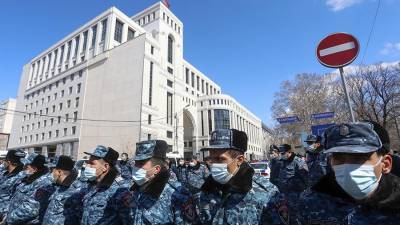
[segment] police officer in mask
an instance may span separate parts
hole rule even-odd
[[[282,197],[276,187],[266,179],[260,176],[254,176],[254,170],[245,159],[244,155],[247,150],[247,136],[244,132],[233,129],[223,129],[212,132],[209,146],[201,151],[209,151],[211,162],[211,176],[208,177],[201,188],[201,193],[197,196],[197,204],[200,215],[200,224],[245,224],[249,225],[256,224],[274,224],[289,223],[289,215],[287,210],[286,201]]]
[[[197,156],[193,156],[189,164],[187,175],[187,186],[193,195],[199,192],[201,187],[206,179],[209,175],[209,171],[206,166],[202,164],[198,161]]]
[[[25,157],[26,153],[22,150],[9,150],[5,158],[3,163],[5,171],[0,176],[0,221],[2,221],[3,216],[7,213],[9,204],[13,190],[14,186],[24,177],[23,168],[23,163],[20,161]]]
[[[358,225],[379,224],[392,225],[399,224],[400,216],[399,212],[400,208],[400,179],[390,173],[392,165],[392,160],[387,148],[382,144],[380,136],[375,131],[379,125],[374,125],[370,123],[348,123],[332,126],[325,131],[322,144],[325,146],[326,152],[332,154],[330,160],[334,173],[330,173],[321,178],[320,181],[302,196],[300,203],[298,215],[299,222],[303,224],[318,224],[322,221],[326,224],[351,224]],[[382,127],[378,130],[384,130]]]
[[[83,212],[81,224],[83,225],[106,224],[132,224],[129,215],[129,207],[124,200],[124,196],[129,195],[129,190],[125,188],[123,180],[117,180],[118,172],[116,165],[118,159],[119,153],[112,148],[99,145],[94,150],[92,153],[86,152],[84,153],[90,156],[84,171],[84,175],[89,183],[88,187],[83,189],[82,192],[84,194],[83,205]]]
[[[320,178],[327,174],[327,170],[331,169],[328,165],[328,159],[327,155],[323,151],[323,147],[321,144],[321,138],[320,136],[312,135],[308,135],[307,139],[306,140],[306,145],[307,145],[305,149],[306,153],[306,161],[309,172],[308,175],[309,184],[308,182],[309,187],[310,187],[317,183]]]
[[[190,194],[187,189],[182,186],[179,182],[170,180],[170,173],[168,170],[166,162],[166,154],[168,147],[167,143],[162,140],[151,140],[137,143],[135,158],[135,165],[133,171],[133,184],[131,188],[132,193],[129,203],[131,207],[131,214],[132,220],[134,225],[155,224],[193,224],[196,218],[195,209]]]

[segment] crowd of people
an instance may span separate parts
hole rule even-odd
[[[135,153],[130,160],[127,153],[120,154],[112,148],[99,145],[91,151],[85,153],[88,159],[82,164],[63,154],[51,162],[43,155],[32,153],[28,155],[24,151],[16,149],[9,150],[0,167],[0,225],[35,224],[55,225],[60,224],[139,224],[285,224],[306,225],[327,224],[382,224],[393,225],[399,223],[400,195],[400,179],[396,170],[397,158],[391,153],[389,136],[385,129],[374,123],[361,122],[334,125],[327,129],[322,136],[308,135],[306,142],[306,158],[298,157],[289,144],[271,145],[269,161],[271,171],[269,179],[256,173],[245,157],[248,144],[247,133],[233,129],[222,129],[211,132],[209,146],[200,150],[208,155],[202,161],[197,157],[175,161],[167,158],[168,144],[163,140],[150,140],[137,143]]]

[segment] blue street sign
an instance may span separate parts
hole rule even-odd
[[[334,112],[325,112],[323,113],[312,114],[311,116],[311,119],[315,120],[322,119],[333,118],[334,116]]]
[[[299,120],[298,116],[290,116],[292,117],[287,117],[277,118],[277,121],[281,124],[285,124],[298,122]]]
[[[314,135],[318,135],[322,136],[323,132],[328,128],[333,125],[336,125],[333,123],[329,124],[327,124],[317,125],[311,126],[312,134]]]

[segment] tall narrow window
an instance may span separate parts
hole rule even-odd
[[[79,36],[75,38],[75,46],[74,57],[76,57],[78,53],[79,48],[79,44],[80,40]]]
[[[201,124],[202,136],[204,136],[204,122],[203,111],[201,111]]]
[[[152,91],[153,75],[153,62],[150,62],[150,70],[149,85],[149,105],[152,105]]]
[[[196,82],[197,86],[197,91],[200,91],[200,79],[198,75],[197,78]]]
[[[129,28],[128,29],[128,34],[127,39],[128,41],[133,39],[135,35],[135,31],[133,29]]]
[[[47,71],[49,71],[50,70],[51,60],[52,53],[50,53],[48,54],[48,58]]]
[[[87,45],[87,41],[88,31],[85,31],[83,34],[83,44],[82,51],[85,52],[86,50]]]
[[[121,43],[122,39],[122,35],[123,23],[118,20],[116,20],[115,31],[114,36],[114,40],[120,43]]]
[[[102,28],[101,41],[104,41],[105,39],[107,28],[107,19],[106,19],[102,21]]]
[[[194,89],[195,85],[195,75],[192,71],[191,76],[191,85]]]
[[[172,117],[173,119],[172,113],[173,109],[172,111],[173,100],[172,97],[173,97],[172,93],[167,92],[167,124],[173,125],[172,124]]]
[[[66,56],[67,62],[69,60],[71,51],[72,41],[69,41],[67,45],[67,58]]]
[[[91,48],[94,48],[96,43],[97,29],[97,25],[96,25],[92,27],[92,35]]]
[[[55,57],[54,55],[53,65],[53,68],[55,68],[57,60],[58,53],[58,49],[56,49],[54,53]]]
[[[189,70],[187,67],[185,71],[186,79],[186,84],[189,84]]]
[[[63,62],[64,56],[64,52],[65,46],[64,44],[61,48],[61,51],[59,64],[62,64]]]
[[[209,134],[211,134],[212,130],[212,115],[211,110],[208,110],[208,120]]]
[[[174,42],[173,44],[174,41],[172,37],[173,36],[168,36],[168,62],[172,64],[173,62],[173,46]]]
[[[203,95],[204,93],[204,80],[201,81],[201,87]]]

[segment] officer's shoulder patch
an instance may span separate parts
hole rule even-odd
[[[184,202],[181,206],[181,212],[184,220],[187,221],[194,221],[196,216],[195,204],[195,200],[194,202],[193,198],[188,198],[186,202]]]

